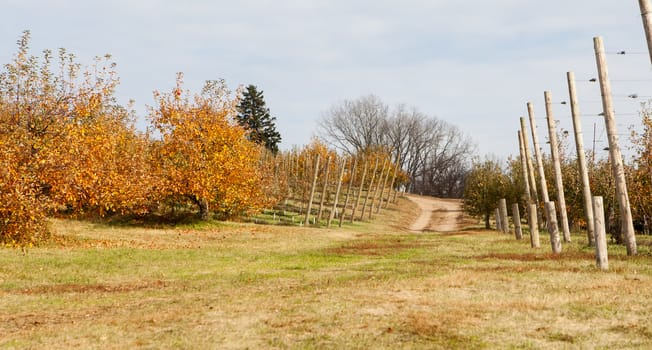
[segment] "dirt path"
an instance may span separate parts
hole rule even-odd
[[[431,197],[412,195],[408,195],[407,198],[416,203],[421,210],[420,215],[415,222],[411,225],[409,229],[415,232],[430,231],[447,232],[462,229],[468,222],[463,214],[461,207],[461,201],[457,199],[444,199]]]

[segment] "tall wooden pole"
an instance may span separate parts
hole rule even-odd
[[[519,151],[521,162],[523,176],[524,186],[524,194],[525,204],[528,205],[531,201],[530,185],[529,174],[528,166],[525,154],[525,149],[523,143],[523,139],[522,134],[520,129],[517,133],[518,134],[519,146]]]
[[[639,5],[643,22],[644,29],[646,37],[649,54],[650,58],[650,62],[652,63],[652,5],[650,4],[650,0],[639,0]]]
[[[368,163],[366,159],[363,159],[364,165],[363,172],[359,189],[358,188],[358,193],[357,198],[355,204],[352,209],[350,220],[351,223],[353,223],[355,218],[356,211],[359,206],[363,189],[364,189],[364,184],[366,177],[368,167]]]
[[[395,180],[396,180],[399,168],[399,163],[400,158],[397,158],[396,164],[392,175],[392,180],[391,180],[388,192],[387,199],[385,203],[385,208],[387,208],[390,202],[392,191],[396,192],[394,188]]]
[[[527,171],[529,182],[530,195],[528,205],[533,202],[538,202],[538,196],[536,188],[536,184],[534,168],[532,162],[532,158],[530,149],[526,123],[525,118],[521,116],[520,120],[521,128],[520,136],[521,134],[524,149],[524,153],[527,167]]]
[[[323,189],[320,198],[320,204],[317,217],[317,221],[321,221],[322,217],[322,215],[325,203],[325,198],[327,194],[329,182],[329,178],[330,166],[331,158],[327,157],[325,168],[324,180]]]
[[[595,245],[595,234],[594,217],[591,192],[588,171],[583,143],[583,136],[576,90],[574,72],[567,72],[567,77],[569,92],[571,109],[576,147],[578,165],[582,184],[584,204],[585,213],[585,217],[587,225],[587,235],[589,247]]]
[[[342,213],[340,216],[339,223],[339,227],[341,227],[343,223],[343,220],[345,215],[346,209],[348,205],[352,187],[353,185],[357,164],[357,159],[353,159],[352,162],[352,169],[349,174],[349,182],[347,187],[347,191],[345,196],[345,200],[343,208]]]
[[[315,190],[317,182],[318,175],[319,169],[319,165],[320,159],[318,155],[317,156],[315,161],[315,165],[312,184],[308,201],[305,219],[305,224],[307,227],[310,223],[310,217],[312,204],[314,197]]]
[[[559,208],[559,213],[561,220],[561,225],[564,242],[569,243],[571,239],[567,215],[561,167],[561,162],[559,154],[559,148],[557,136],[556,122],[553,115],[551,97],[550,91],[545,91],[544,95],[546,114],[551,152],[555,178],[555,182],[557,193],[557,197]]]
[[[518,131],[519,142],[525,187],[525,199],[526,201],[525,206],[527,213],[527,220],[530,231],[531,244],[533,248],[539,246],[539,235],[538,231],[536,206],[532,200],[529,183],[531,176],[533,181],[534,178],[532,174],[533,170],[531,161],[526,160],[527,155],[529,155],[525,147],[526,143],[523,136],[524,135],[523,131],[525,126],[525,122],[524,118],[521,118],[521,124],[522,130]]]
[[[383,202],[384,194],[389,178],[389,175],[392,169],[392,167],[391,160],[388,165],[387,171],[382,185],[380,194],[379,199],[379,203],[377,207],[376,208],[376,214],[378,214],[383,206]]]
[[[370,206],[369,216],[368,214],[369,219],[372,219],[374,210],[375,210],[375,205],[379,192],[385,171],[387,167],[387,161],[386,159],[383,163],[382,169],[376,185]]]
[[[543,161],[539,144],[537,134],[537,128],[533,106],[531,102],[528,102],[527,105],[528,113],[531,127],[531,131],[535,153],[540,179],[540,184],[543,200],[544,203],[549,202],[549,197],[543,163]]]
[[[366,211],[368,200],[369,200],[376,176],[376,174],[378,167],[379,160],[380,159],[376,158],[374,167],[371,178],[370,183],[367,190],[360,217],[360,221],[364,220],[364,215]]]
[[[636,240],[626,182],[623,163],[622,155],[620,150],[613,105],[604,48],[603,42],[601,37],[594,37],[594,45],[603,105],[603,112],[608,135],[609,147],[612,170],[616,183],[616,194],[618,199],[621,221],[621,231],[623,235],[627,250],[627,255],[636,255],[637,251]]]
[[[343,177],[346,166],[346,160],[343,159],[340,163],[340,171],[337,184],[335,197],[334,199],[332,208],[329,214],[329,217],[327,223],[327,227],[330,227],[332,221],[337,210],[337,206],[340,194]]]

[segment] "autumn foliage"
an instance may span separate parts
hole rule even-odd
[[[247,139],[244,129],[234,123],[237,101],[229,97],[229,92],[222,81],[208,81],[200,94],[193,96],[183,90],[180,74],[176,86],[170,93],[155,93],[157,106],[152,109],[150,118],[156,131],[161,134],[161,141],[154,144],[154,157],[158,166],[158,192],[162,197],[186,199],[197,205],[202,218],[207,218],[210,210],[230,215],[235,215],[258,209],[265,203],[265,196],[261,188],[261,175],[256,163],[260,156],[260,147]]]
[[[261,175],[260,147],[248,141],[244,130],[234,122],[236,98],[232,98],[223,82],[208,82],[200,94],[194,95],[182,89],[181,76],[172,92],[156,94],[156,106],[151,109],[150,119],[155,136],[137,130],[135,114],[117,103],[113,93],[119,81],[110,56],[100,57],[87,69],[75,62],[75,57],[61,49],[56,60],[48,50],[40,58],[29,54],[29,32],[25,32],[18,42],[18,52],[0,75],[0,242],[9,245],[31,245],[48,236],[47,217],[51,215],[93,215],[122,214],[145,215],[155,211],[166,211],[171,202],[178,206],[189,201],[197,205],[203,219],[211,212],[235,215],[258,209],[272,199],[263,192],[266,176]]]

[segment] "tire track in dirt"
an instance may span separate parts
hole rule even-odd
[[[430,231],[447,232],[456,231],[462,229],[466,223],[464,214],[461,207],[461,200],[457,199],[444,199],[432,197],[412,195],[407,195],[407,198],[415,203],[419,206],[421,212],[418,218],[412,224],[409,228],[410,231],[417,232]]]

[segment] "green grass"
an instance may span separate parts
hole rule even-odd
[[[299,349],[313,348],[392,349],[508,348],[521,349],[556,348],[648,348],[652,346],[652,256],[649,237],[639,237],[639,257],[626,257],[624,247],[609,245],[610,272],[599,272],[581,233],[573,235],[573,243],[563,245],[562,255],[551,255],[547,235],[541,234],[542,249],[529,249],[529,240],[516,241],[510,236],[486,230],[470,229],[454,233],[409,233],[402,230],[414,215],[414,206],[402,200],[400,207],[388,209],[378,221],[333,229],[225,223],[210,223],[158,229],[56,220],[52,222],[58,238],[46,246],[29,250],[27,255],[18,250],[0,250],[0,348],[95,348],[99,349],[154,348],[212,349],[217,348],[254,348]]]

